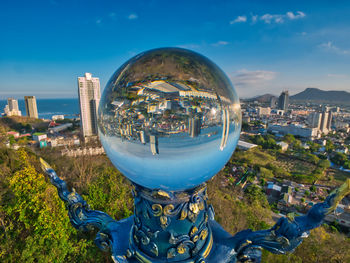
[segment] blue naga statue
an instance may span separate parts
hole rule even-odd
[[[324,202],[315,204],[306,215],[293,217],[282,217],[271,229],[258,231],[246,230],[239,232],[233,236],[226,232],[214,219],[214,213],[212,207],[207,204],[206,185],[201,185],[193,189],[179,192],[159,190],[151,190],[134,184],[133,194],[135,198],[135,212],[133,216],[122,220],[116,221],[104,212],[91,210],[83,198],[73,189],[70,193],[65,182],[58,177],[56,173],[45,161],[41,159],[42,168],[49,177],[52,184],[57,188],[60,198],[65,202],[72,225],[77,229],[82,231],[99,230],[95,241],[99,248],[105,251],[111,251],[114,262],[145,262],[158,262],[201,263],[208,262],[223,263],[246,262],[260,262],[261,250],[265,249],[276,254],[282,254],[293,251],[309,235],[309,231],[321,225],[326,215],[333,212],[343,197],[350,193],[350,178],[340,187],[333,191]]]
[[[310,230],[320,225],[327,214],[335,210],[338,203],[350,190],[349,181],[331,194],[324,202],[313,206],[307,215],[293,218],[281,218],[274,227],[268,230],[256,231],[246,230],[231,236],[215,221],[213,209],[207,204],[206,181],[219,172],[229,160],[238,143],[241,129],[241,111],[239,98],[229,79],[217,65],[204,56],[189,50],[177,48],[161,48],[141,53],[124,63],[111,77],[100,100],[98,81],[89,74],[79,79],[80,102],[85,109],[81,116],[83,133],[87,135],[98,131],[100,140],[109,159],[134,185],[133,193],[135,201],[134,215],[124,220],[116,221],[104,212],[90,210],[88,204],[74,190],[70,192],[67,188],[66,183],[60,179],[52,168],[42,160],[42,166],[53,184],[57,187],[60,198],[66,203],[70,219],[75,228],[86,231],[96,227],[99,231],[96,238],[97,245],[104,250],[110,250],[114,262],[126,262],[161,263],[168,262],[189,263],[260,262],[262,248],[278,254],[293,251],[308,234]]]

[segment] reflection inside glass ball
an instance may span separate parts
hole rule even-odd
[[[241,115],[238,97],[226,75],[212,62],[206,58],[192,51],[176,48],[164,48],[149,51],[138,55],[128,61],[117,70],[108,82],[100,102],[98,123],[100,139],[105,150],[112,163],[127,177],[132,181],[138,184],[152,189],[177,190],[182,190],[194,187],[208,180],[224,166],[231,156],[238,141],[241,125]]]

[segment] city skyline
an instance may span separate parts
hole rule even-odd
[[[242,98],[269,93],[277,95],[283,90],[289,90],[292,96],[308,87],[314,87],[326,90],[349,90],[350,76],[348,72],[350,59],[349,17],[350,3],[346,2],[308,1],[307,3],[300,1],[269,2],[253,1],[222,1],[213,3],[209,1],[199,1],[168,3],[157,1],[136,1],[132,3],[105,1],[102,5],[96,1],[74,2],[51,0],[32,3],[22,1],[20,9],[17,3],[2,3],[0,20],[3,26],[3,40],[0,44],[2,51],[0,63],[0,76],[2,80],[0,87],[0,97],[4,99],[8,97],[22,97],[29,92],[39,98],[58,98],[78,97],[75,88],[76,78],[86,72],[91,72],[99,77],[103,88],[115,70],[131,57],[141,52],[154,48],[171,46],[187,48],[200,53],[217,63],[228,75]],[[83,41],[86,35],[94,36],[90,41]]]

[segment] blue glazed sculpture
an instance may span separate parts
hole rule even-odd
[[[341,187],[329,195],[325,202],[314,205],[306,216],[281,218],[272,229],[259,231],[244,230],[233,236],[226,232],[214,219],[214,211],[207,203],[206,187],[205,182],[217,173],[231,157],[238,141],[241,125],[241,115],[238,97],[226,75],[210,60],[194,52],[176,48],[165,48],[148,51],[135,56],[118,69],[108,83],[101,100],[98,112],[98,124],[101,141],[108,156],[116,167],[134,183],[135,215],[123,220],[116,221],[105,213],[91,210],[81,196],[74,191],[68,191],[66,184],[45,161],[41,159],[42,166],[52,183],[57,187],[60,198],[66,203],[69,217],[74,227],[83,231],[90,231],[93,227],[99,230],[95,242],[102,250],[110,250],[114,262],[125,262],[162,263],[166,262],[195,263],[213,262],[217,263],[240,262],[260,262],[262,248],[280,254],[292,251],[297,247],[313,228],[320,226],[326,214],[333,212],[339,201],[350,192],[350,179]]]
[[[339,188],[332,192],[323,203],[316,204],[309,211],[307,215],[290,218],[283,217],[271,229],[258,231],[246,230],[240,232],[233,236],[226,232],[214,219],[213,209],[206,202],[206,189],[205,184],[189,191],[177,192],[168,192],[161,190],[152,190],[138,186],[134,188],[135,204],[135,214],[127,219],[116,221],[103,212],[91,210],[83,198],[74,191],[69,193],[65,182],[58,177],[55,172],[45,161],[41,159],[42,167],[50,179],[52,184],[57,187],[60,198],[65,202],[72,225],[76,228],[83,231],[89,231],[95,227],[99,230],[95,242],[104,251],[111,251],[112,257],[115,262],[140,262],[147,263],[152,262],[159,263],[163,262],[200,263],[208,262],[223,263],[246,262],[260,262],[261,249],[266,249],[273,253],[282,254],[293,251],[308,235],[310,230],[321,225],[326,215],[335,211],[338,203],[344,196],[350,193],[350,178]]]

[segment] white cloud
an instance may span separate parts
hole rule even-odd
[[[284,16],[282,15],[277,14],[273,15],[269,14],[264,14],[264,15],[260,17],[260,21],[261,20],[266,23],[269,24],[273,23],[271,22],[279,23],[283,23],[284,21]]]
[[[129,20],[133,20],[138,19],[138,15],[134,13],[133,13],[129,15],[128,18]]]
[[[229,44],[229,42],[225,41],[219,41],[210,45],[217,47],[218,46],[224,46]]]
[[[239,86],[258,86],[263,84],[276,78],[277,74],[277,72],[261,70],[251,71],[245,70],[247,69],[243,69],[238,71],[232,76],[231,75],[231,79],[234,85]]]
[[[231,25],[237,23],[243,23],[247,22],[247,17],[245,16],[238,16],[237,18],[231,21],[230,22]]]
[[[332,41],[328,41],[328,42],[323,43],[319,45],[319,49],[320,48],[326,51],[331,52],[342,55],[348,55],[350,54],[350,50],[342,49],[335,45],[334,45]]]
[[[98,25],[100,25],[102,21],[101,19],[98,19],[94,22]]]
[[[251,14],[251,19],[252,23],[256,23],[258,19],[258,15],[255,15]]]
[[[285,14],[272,14],[274,15],[268,14],[263,15],[259,18],[263,21],[268,24],[273,23],[282,23],[286,20],[295,20],[300,19],[306,17],[306,15],[304,12],[298,11],[295,13],[294,13],[290,11]]]
[[[347,75],[343,74],[327,74],[327,77],[334,78],[344,78],[349,77]]]
[[[289,19],[293,20],[302,18],[306,16],[307,15],[303,12],[299,11],[297,11],[295,15],[293,12],[287,12],[286,15]]]
[[[288,20],[297,20],[306,17],[306,15],[304,12],[300,11],[295,12],[289,11],[284,14],[271,14],[267,13],[262,15],[257,15],[251,14],[250,18],[253,25],[254,24],[258,21],[261,21],[267,24],[271,24],[274,23],[279,24],[283,23]],[[239,16],[234,20],[230,21],[230,24],[240,23],[249,21],[247,20],[249,19],[245,16]]]

